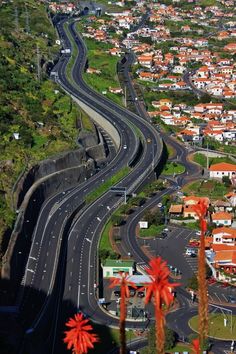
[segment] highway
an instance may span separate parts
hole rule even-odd
[[[112,103],[93,91],[83,82],[82,75],[86,52],[82,41],[76,33],[72,22],[69,27],[70,32],[75,38],[79,53],[72,71],[73,77],[76,87],[69,83],[65,74],[67,58],[62,58],[58,66],[58,72],[59,82],[73,97],[77,97],[102,115],[114,125],[119,133],[121,141],[116,158],[110,162],[108,166],[80,186],[54,196],[43,205],[32,239],[32,244],[24,277],[18,299],[18,303],[20,307],[20,318],[26,333],[19,352],[22,353],[34,346],[34,352],[41,352],[56,353],[63,352],[63,348],[61,335],[65,319],[82,309],[92,317],[95,322],[107,324],[112,323],[117,324],[117,319],[110,318],[97,304],[97,290],[94,286],[97,281],[98,273],[97,244],[101,229],[110,214],[124,199],[109,191],[89,206],[83,207],[82,203],[86,195],[111,177],[125,166],[130,166],[130,172],[118,185],[126,188],[128,193],[135,191],[144,180],[150,176],[155,166],[160,160],[162,149],[162,142],[156,130],[136,115]],[[81,209],[80,214],[69,230],[63,231],[77,208]],[[140,158],[132,165],[140,140],[136,134],[138,128],[143,147]],[[62,23],[59,29],[66,38]],[[147,139],[151,139],[153,146],[146,143]],[[136,326],[141,324],[129,323],[129,326]],[[128,149],[123,149],[125,144]]]

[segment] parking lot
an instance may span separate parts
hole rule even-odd
[[[141,241],[142,245],[146,247],[148,251],[152,256],[159,255],[168,262],[168,264],[172,266],[172,269],[178,269],[181,273],[181,284],[186,286],[186,281],[196,273],[198,268],[198,262],[197,257],[192,257],[186,254],[186,247],[188,246],[190,239],[198,239],[199,236],[195,230],[191,230],[186,228],[173,226],[168,226],[168,231],[167,235],[164,239],[160,239],[156,238],[151,240]],[[221,283],[208,283],[208,294],[209,302],[216,303],[226,306],[227,304],[231,306],[236,306],[236,304],[229,303],[229,297],[231,296],[236,298],[236,287],[226,286]]]
[[[196,235],[196,231],[181,227],[173,226],[168,226],[168,231],[166,237],[162,239],[157,237],[155,239],[143,240],[138,240],[142,245],[147,248],[148,251],[152,256],[159,255],[168,262],[169,265],[181,272],[182,276],[181,281],[183,285],[185,284],[187,279],[193,276],[193,275],[197,270],[197,256],[196,258],[186,255],[186,247],[188,244],[190,239],[195,238],[200,238]]]

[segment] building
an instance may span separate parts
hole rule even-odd
[[[106,259],[106,260],[103,266],[102,265],[103,271],[103,277],[106,278],[117,276],[119,273],[120,272],[124,272],[129,274],[127,275],[132,275],[134,270],[134,261],[129,260],[125,261],[121,260]]]
[[[227,212],[215,212],[217,213],[213,213],[211,217],[212,217],[212,222],[216,224],[217,226],[222,225],[227,226],[231,226],[232,222],[232,214],[231,214]]]
[[[236,174],[236,165],[228,163],[223,163],[225,162],[216,164],[210,166],[209,170],[210,174],[210,178],[214,178],[221,179],[225,176],[229,177],[231,180]]]

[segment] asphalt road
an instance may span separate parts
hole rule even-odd
[[[91,90],[83,83],[81,66],[85,63],[85,47],[75,32],[71,24],[70,30],[79,48],[79,55],[73,69],[73,77],[78,87],[74,87],[67,81],[65,73],[66,59],[62,60],[58,66],[59,81],[71,94],[75,95],[99,112],[116,126],[121,136],[121,146],[116,157],[107,167],[80,186],[69,191],[61,193],[43,205],[34,233],[23,284],[19,297],[20,313],[20,318],[26,331],[25,337],[19,352],[23,353],[27,349],[34,343],[34,352],[63,353],[61,342],[61,329],[66,319],[78,310],[86,309],[86,313],[91,314],[94,320],[104,324],[117,323],[117,319],[112,319],[97,306],[97,292],[93,285],[97,280],[97,244],[100,230],[111,212],[121,201],[121,197],[117,196],[110,192],[105,193],[101,198],[83,211],[71,228],[68,239],[63,230],[68,219],[81,203],[86,195],[122,168],[128,165],[136,152],[138,142],[133,126],[138,127],[142,133],[143,138],[143,151],[137,164],[133,166],[129,175],[117,185],[126,187],[128,191],[132,192],[148,177],[156,163],[159,161],[162,145],[158,134],[152,126],[145,123],[137,116],[113,104]],[[152,140],[152,147],[145,142],[148,137]],[[130,323],[131,327],[136,327],[137,323]],[[41,340],[45,337],[45,342]],[[126,145],[127,149],[122,148]]]

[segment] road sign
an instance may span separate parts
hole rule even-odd
[[[119,193],[120,192],[124,192],[122,193],[126,192],[126,187],[112,187],[109,189],[113,192]]]

